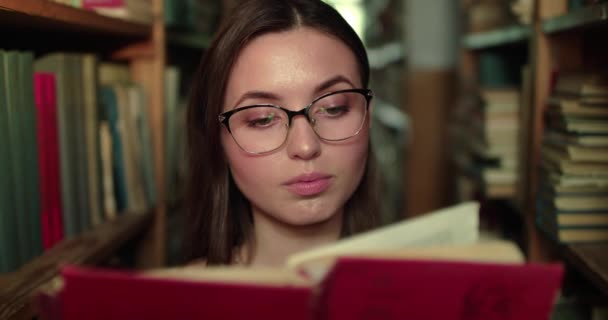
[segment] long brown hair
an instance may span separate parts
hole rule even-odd
[[[187,261],[199,258],[205,259],[208,265],[231,263],[234,248],[240,246],[251,235],[253,223],[248,202],[232,180],[220,141],[220,126],[218,116],[223,108],[225,90],[232,67],[240,52],[251,40],[263,34],[288,30],[301,26],[311,27],[337,38],[346,44],[352,51],[357,59],[362,84],[367,88],[369,77],[369,65],[365,49],[360,39],[344,19],[333,8],[319,0],[252,0],[243,2],[236,6],[220,28],[199,66],[193,87],[187,112],[188,158],[190,170],[187,185],[186,206],[187,210],[185,244]],[[374,157],[370,146],[365,173],[359,186],[345,205],[342,233],[345,236],[371,228],[376,224],[379,212],[376,191],[376,174]]]

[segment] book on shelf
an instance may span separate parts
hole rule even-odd
[[[541,147],[541,160],[540,189],[537,195],[537,225],[555,240],[561,242],[591,242],[608,241],[608,201],[606,201],[608,182],[608,104],[599,102],[598,98],[603,99],[608,96],[608,81],[605,73],[587,72],[580,71],[557,74],[554,88],[547,102],[546,124]],[[595,99],[592,104],[587,98]]]
[[[465,140],[472,159],[475,164],[485,197],[489,199],[506,199],[514,197],[516,189],[519,147],[518,138],[520,127],[519,121],[520,107],[520,93],[517,87],[508,86],[504,87],[479,87],[480,104],[472,112],[462,127],[468,134]]]
[[[566,155],[555,151],[551,148],[546,146],[541,146],[541,166],[559,173],[561,174],[574,176],[589,177],[604,178],[608,177],[608,163],[594,162],[581,162],[568,159]]]
[[[116,191],[114,200],[118,211],[142,212],[154,206],[156,199],[156,188],[153,173],[153,162],[150,122],[147,115],[147,99],[142,85],[132,81],[127,66],[108,63],[100,64],[99,76],[101,96],[104,113],[103,123],[111,130],[112,154],[115,165],[113,175]]]
[[[608,227],[606,219],[608,211],[598,212],[600,211],[565,211],[557,209],[550,203],[546,203],[542,200],[537,199],[536,223],[540,230],[549,236],[549,238],[561,243],[591,243],[608,242]]]
[[[0,273],[11,272],[65,238],[71,238],[114,217],[120,212],[144,212],[156,205],[156,196],[150,122],[148,118],[148,101],[144,87],[132,80],[127,65],[106,67],[95,54],[55,52],[35,58],[33,52],[9,51],[0,50],[0,134],[0,144],[5,152],[0,161],[0,173],[3,178],[0,187],[0,250],[4,253],[0,262]],[[133,193],[131,202],[122,192]],[[127,176],[130,180],[129,187],[122,183]],[[128,166],[130,170],[121,175],[119,171]],[[102,81],[113,81],[109,87]],[[122,100],[117,100],[115,88]]]
[[[608,117],[578,116],[567,116],[559,112],[553,112],[550,108],[546,115],[548,127],[553,128],[557,130],[564,131],[574,134],[603,135],[608,135]]]
[[[187,266],[139,272],[69,266],[63,268],[55,289],[41,293],[37,299],[44,319],[59,315],[63,319],[115,319],[205,318],[240,319],[254,315],[261,318],[302,319],[410,318],[475,319],[503,319],[506,314],[513,318],[547,319],[561,284],[563,269],[560,264],[527,264],[517,246],[508,241],[483,239],[479,235],[479,205],[473,201],[400,222],[293,255],[287,259],[284,267],[248,268],[233,266],[213,267]]]
[[[604,118],[608,118],[608,108],[604,107],[591,106],[582,104],[581,100],[580,98],[564,97],[556,96],[552,96],[547,100],[547,105],[550,112],[561,114],[568,116],[573,116],[590,117],[599,116]]]
[[[0,206],[0,233],[2,233],[2,253],[6,252],[0,264],[0,273],[13,270],[22,263],[34,257],[42,252],[43,247],[40,215],[41,205],[40,201],[31,201],[31,199],[39,199],[41,189],[39,169],[39,151],[37,142],[38,132],[38,126],[36,116],[37,112],[34,94],[34,74],[33,70],[34,56],[32,52],[10,51],[0,50],[0,62],[3,71],[0,75],[3,94],[0,98],[0,107],[3,118],[0,125],[4,134],[0,138],[2,145],[6,147],[0,168],[3,182],[2,189],[5,198]]]
[[[582,133],[564,131],[553,129],[547,129],[544,133],[544,138],[549,144],[558,145],[567,145],[587,147],[601,147],[608,148],[608,135],[596,134],[580,134]]]
[[[64,53],[52,53],[38,59],[35,64],[36,71],[55,74],[56,84],[57,123],[59,139],[60,178],[61,186],[62,217],[65,237],[72,237],[82,229],[80,222],[81,221],[79,212],[83,213],[89,211],[80,211],[82,208],[80,204],[86,190],[79,188],[78,179],[79,175],[77,162],[85,159],[78,159],[78,154],[82,154],[77,149],[83,147],[77,143],[77,131],[76,106],[72,94],[74,90],[75,75],[77,71],[72,68],[78,67],[73,63],[68,62],[68,60],[73,62],[76,58],[72,55]]]
[[[59,171],[59,147],[55,76],[51,73],[46,73],[36,72],[34,75],[36,105],[37,112],[39,159],[40,182],[41,188],[40,200],[41,206],[40,217],[42,229],[42,239],[44,248],[48,249],[64,238],[63,231],[61,195],[61,183]]]
[[[572,72],[563,72],[558,75],[557,78],[554,90],[555,94],[575,97],[581,99],[583,105],[608,104],[608,73],[604,72],[576,71]]]
[[[549,140],[545,145],[549,149],[550,149],[564,159],[572,161],[576,161],[594,163],[608,163],[608,148],[604,147],[592,147],[576,145],[571,143],[556,144]]]

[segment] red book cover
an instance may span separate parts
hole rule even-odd
[[[557,264],[529,264],[525,265],[412,260],[373,260],[362,258],[349,258],[340,260],[324,281],[315,319],[333,320],[340,319],[437,319],[448,320],[465,319],[469,320],[548,319],[562,281],[563,267]]]
[[[47,106],[48,106],[45,119],[47,132],[46,130],[47,152],[48,150],[47,158],[50,178],[49,185],[50,201],[51,209],[49,218],[51,247],[56,243],[63,239],[63,225],[62,212],[61,191],[59,137],[58,134],[57,100],[56,89],[56,79],[54,74],[47,74],[46,88]]]
[[[41,209],[40,215],[43,246],[46,249],[50,248],[52,242],[51,225],[50,219],[52,210],[51,189],[52,180],[49,163],[49,158],[48,123],[49,118],[48,113],[48,101],[46,83],[48,74],[40,73],[34,73],[34,90],[36,111],[37,123],[38,159],[40,181]]]
[[[61,312],[61,320],[91,319],[111,319],[115,320],[128,319],[250,319],[276,319],[309,320],[310,311],[311,291],[309,287],[295,287],[195,281],[187,280],[144,278],[136,274],[125,272],[74,267],[65,267],[62,271],[64,286],[60,294]],[[53,305],[47,298],[46,306]]]

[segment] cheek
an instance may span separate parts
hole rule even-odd
[[[338,192],[342,200],[345,201],[349,198],[359,185],[364,174],[368,159],[369,145],[369,141],[368,130],[366,129],[351,140],[348,140],[341,144],[331,146],[326,149],[328,157],[332,163],[332,167],[335,168],[336,172],[341,178]]]
[[[250,196],[252,192],[261,191],[273,178],[273,172],[276,172],[276,166],[272,165],[273,160],[269,156],[261,157],[257,157],[249,155],[242,151],[232,138],[228,132],[222,132],[222,145],[232,176],[240,190],[247,196]]]

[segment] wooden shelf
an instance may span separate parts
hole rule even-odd
[[[547,19],[543,23],[542,29],[545,33],[549,34],[573,30],[601,24],[606,24],[608,21],[608,4],[601,4],[577,9],[564,15]]]
[[[606,297],[608,297],[608,244],[573,244],[565,246],[564,253],[565,258],[594,284],[597,288],[601,290]]]
[[[198,50],[205,50],[209,45],[211,41],[209,37],[201,34],[193,33],[185,33],[171,32],[167,32],[167,42],[169,45],[176,46]]]
[[[104,260],[130,240],[143,233],[151,225],[154,215],[152,211],[145,214],[125,214],[115,220],[103,224],[96,228],[71,239],[65,240],[41,256],[33,260],[14,273],[3,275],[0,279],[0,319],[27,318],[31,319],[35,314],[34,310],[30,304],[33,293],[38,289],[45,286],[58,274],[60,266],[64,264],[74,264],[87,265],[99,263]]]
[[[524,42],[528,40],[531,34],[531,29],[529,26],[515,25],[489,31],[470,34],[464,37],[463,44],[465,48],[476,50],[505,45]]]
[[[100,34],[111,34],[122,37],[127,37],[144,38],[149,37],[152,31],[152,26],[113,18],[100,15],[94,12],[71,7],[50,1],[34,0],[0,0],[0,25],[15,27],[15,26],[39,30],[51,30],[82,33],[86,32]]]

